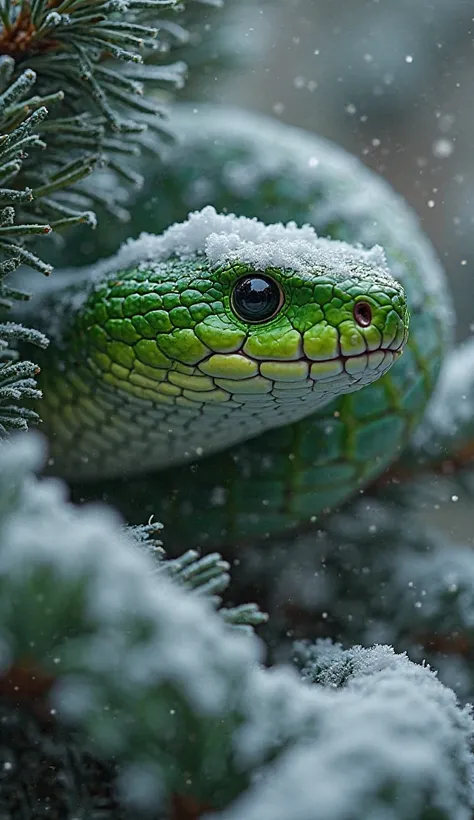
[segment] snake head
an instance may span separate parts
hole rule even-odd
[[[100,271],[99,283],[86,311],[88,328],[82,327],[94,347],[98,339],[102,348],[95,362],[111,371],[106,377],[118,387],[145,398],[182,403],[196,402],[196,413],[201,407],[229,403],[228,410],[242,408],[255,419],[260,413],[259,429],[302,417],[338,395],[358,390],[383,376],[403,350],[408,335],[408,310],[404,289],[390,274],[381,247],[368,250],[317,236],[310,225],[299,229],[295,224],[266,226],[256,220],[218,214],[210,206],[159,236],[146,236],[127,246],[111,264],[123,272],[108,281]]]
[[[369,250],[317,237],[311,226],[281,225],[266,226],[256,220],[219,215],[210,207],[158,236],[145,236],[125,246],[116,256],[97,266],[87,287],[64,295],[64,316],[54,350],[54,365],[45,368],[44,394],[52,398],[50,414],[43,414],[45,425],[55,441],[54,459],[73,475],[115,475],[183,463],[247,440],[263,432],[303,419],[338,396],[355,391],[382,377],[402,351],[408,335],[408,309],[402,286],[391,276],[380,247]]]

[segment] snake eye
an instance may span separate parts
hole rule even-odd
[[[232,307],[238,317],[248,322],[258,323],[267,321],[276,315],[283,303],[283,294],[275,281],[262,275],[249,275],[241,278],[235,285],[232,296]]]
[[[353,312],[354,318],[358,325],[362,327],[367,327],[371,324],[372,318],[372,310],[370,304],[366,302],[360,301],[355,304]]]

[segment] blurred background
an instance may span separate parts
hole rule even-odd
[[[413,205],[445,264],[452,285],[458,316],[458,338],[464,338],[474,326],[474,47],[474,0],[226,0],[223,9],[199,6],[193,37],[198,48],[184,56],[191,64],[206,56],[180,98],[215,101],[243,106],[317,132],[333,140],[359,156],[368,165],[380,172]]]

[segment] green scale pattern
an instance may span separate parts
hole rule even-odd
[[[142,470],[154,466],[149,443],[159,439],[157,416],[184,431],[173,452],[165,453],[170,439],[163,430],[161,464],[189,461],[226,446],[222,451],[194,463],[171,467],[161,472],[108,482],[105,493],[134,521],[152,512],[165,523],[167,543],[214,545],[265,537],[317,521],[321,513],[334,508],[384,470],[398,455],[421,417],[437,377],[452,322],[449,297],[437,258],[405,203],[383,182],[339,148],[311,135],[242,112],[223,116],[204,106],[197,114],[182,107],[175,119],[185,138],[171,153],[160,175],[160,211],[152,214],[149,203],[145,212],[159,233],[164,223],[185,218],[187,211],[212,202],[217,209],[254,216],[268,222],[293,220],[314,225],[320,234],[367,246],[383,245],[391,271],[405,289],[411,316],[409,340],[404,353],[387,374],[363,389],[337,398],[298,421],[303,391],[292,383],[293,401],[275,402],[285,383],[261,364],[248,377],[256,388],[251,397],[231,395],[226,378],[232,354],[250,341],[249,358],[243,356],[239,366],[252,367],[252,337],[224,339],[230,328],[222,327],[216,343],[216,328],[228,309],[223,294],[200,262],[159,264],[146,271],[126,271],[99,285],[82,284],[56,297],[54,336],[56,343],[43,363],[44,419],[53,444],[54,470],[76,478],[124,473],[129,452],[139,452]],[[269,341],[275,359],[291,359],[293,344],[280,329]],[[282,426],[232,446],[233,442],[267,428],[271,393]],[[200,420],[201,391],[207,395],[206,417],[213,420],[205,431]],[[229,419],[245,409],[244,429],[237,435]],[[170,267],[180,264],[179,286],[169,290]],[[243,273],[242,267],[218,272],[221,283]],[[268,366],[303,365],[306,383],[311,362],[269,362]],[[225,445],[216,433],[218,423],[228,433]],[[306,328],[290,325],[300,339]],[[305,285],[298,281],[293,290],[302,294]],[[334,297],[334,282],[329,281],[330,299]],[[274,355],[275,344],[288,345]],[[103,480],[96,494],[104,493]],[[143,216],[141,227],[150,228]]]

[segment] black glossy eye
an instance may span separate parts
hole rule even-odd
[[[273,280],[262,275],[246,275],[235,284],[232,296],[232,307],[236,314],[243,320],[256,323],[267,321],[275,315],[283,304],[283,296],[279,287]]]
[[[354,308],[353,313],[355,320],[359,326],[363,327],[367,327],[371,324],[372,318],[372,310],[370,304],[366,302],[360,301],[355,304]]]

